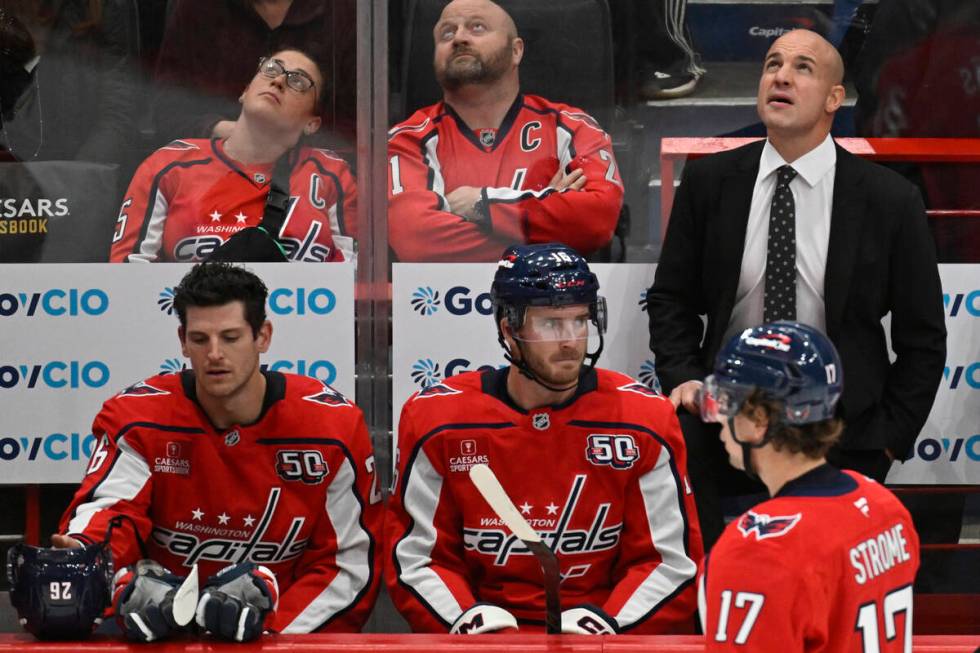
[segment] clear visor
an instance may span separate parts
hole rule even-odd
[[[745,400],[749,397],[754,388],[748,387],[736,387],[724,385],[720,385],[714,375],[709,375],[704,381],[703,385],[698,392],[698,402],[702,420],[706,422],[715,422],[720,423],[737,414]]]
[[[517,339],[528,342],[555,341],[573,341],[597,339],[598,335],[598,329],[588,316],[589,315],[579,316],[559,317],[555,316],[527,316],[522,327],[516,335]]]

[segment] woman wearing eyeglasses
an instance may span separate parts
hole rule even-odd
[[[262,58],[254,76],[239,98],[242,107],[226,138],[176,140],[156,151],[140,165],[127,191],[117,220],[110,257],[113,262],[176,262],[205,260],[235,233],[261,223],[277,160],[284,157],[289,164],[288,202],[281,229],[274,234],[288,260],[334,262],[353,260],[356,188],[348,164],[331,151],[304,146],[300,141],[320,129],[319,103],[326,82],[318,65],[311,57],[298,49],[284,49]]]

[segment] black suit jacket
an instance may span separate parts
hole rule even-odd
[[[919,190],[893,171],[852,155],[838,146],[825,281],[826,328],[842,359],[845,386],[839,409],[847,424],[840,447],[847,449],[888,449],[897,457],[905,460],[931,408],[943,371],[946,347],[942,294],[934,248]],[[667,392],[684,381],[703,378],[711,369],[734,307],[750,205],[764,141],[687,163],[675,201],[654,283],[647,294],[651,339],[659,379]],[[890,312],[895,363],[890,363],[881,317]]]

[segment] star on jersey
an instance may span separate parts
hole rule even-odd
[[[550,515],[557,515],[557,513],[559,506],[552,502],[546,506],[547,514]]]
[[[205,513],[198,508],[196,508],[192,511],[193,517],[193,519],[197,521],[201,521]]]
[[[220,525],[227,525],[229,521],[230,517],[230,516],[223,512],[222,514],[218,516],[218,518]]]
[[[250,515],[247,515],[247,516],[243,518],[244,526],[246,527],[252,527],[255,521],[255,518]]]
[[[222,216],[223,215],[216,210],[214,210],[210,215],[212,222],[219,222]]]
[[[247,220],[247,216],[240,211],[240,212],[235,215],[238,224],[245,224],[246,220]]]
[[[522,515],[523,514],[529,515],[530,514],[533,507],[525,501],[520,507]]]

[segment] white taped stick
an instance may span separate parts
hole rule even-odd
[[[472,481],[489,505],[511,531],[520,539],[526,542],[540,542],[541,538],[521,515],[489,467],[485,464],[480,463],[473,465],[470,469],[469,474]]]

